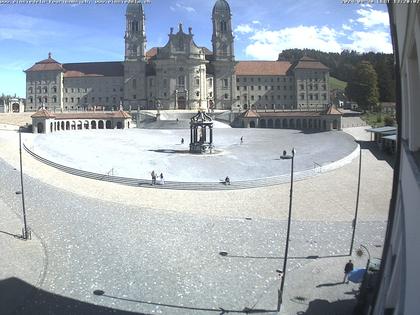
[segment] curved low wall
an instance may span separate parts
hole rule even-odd
[[[193,182],[165,181],[165,185],[156,185],[152,186],[150,180],[115,176],[106,174],[100,174],[73,168],[53,162],[38,155],[32,151],[23,143],[24,150],[33,157],[39,161],[45,164],[70,174],[87,178],[115,183],[130,186],[134,186],[150,188],[168,189],[179,190],[200,190],[204,191],[215,190],[226,190],[245,189],[277,185],[290,182],[290,175],[284,175],[262,178],[253,180],[237,181],[232,182],[230,185],[226,185],[222,182]],[[294,180],[300,180],[339,168],[349,163],[359,155],[360,148],[359,145],[352,153],[345,157],[334,162],[322,165],[306,170],[294,173]]]

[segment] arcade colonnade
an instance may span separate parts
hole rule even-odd
[[[116,112],[107,113],[101,112],[67,113],[61,113],[57,114],[48,112],[46,109],[41,109],[32,116],[32,128],[33,133],[52,133],[58,131],[87,130],[96,129],[125,129],[130,128],[131,116],[127,113],[121,110]]]
[[[304,129],[325,131],[334,130],[342,130],[342,113],[335,108],[331,108],[323,112],[310,111],[304,112],[294,111],[274,112],[276,111],[266,112],[258,112],[254,110],[249,110],[244,113],[241,118],[242,122],[241,123],[243,128],[267,128],[290,129]]]

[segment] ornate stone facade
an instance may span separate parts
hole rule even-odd
[[[85,110],[93,108],[100,109],[117,109],[121,103],[125,109],[156,109],[158,103],[162,109],[185,109],[189,110],[206,109],[280,109],[319,110],[325,109],[330,102],[328,85],[329,69],[316,60],[305,57],[293,64],[285,61],[235,61],[231,11],[227,0],[217,0],[212,10],[212,50],[195,44],[191,26],[186,32],[180,23],[176,31],[171,27],[167,44],[163,47],[156,47],[146,50],[146,34],[144,10],[141,4],[128,4],[126,12],[125,50],[125,61],[62,64],[51,58],[51,53],[46,60],[38,62],[32,67],[26,70],[27,102],[26,110],[34,111],[44,106],[50,110],[57,111]]]

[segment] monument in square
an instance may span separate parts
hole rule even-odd
[[[199,110],[197,114],[191,118],[190,123],[190,153],[200,153],[198,154],[207,153],[212,153],[213,147],[213,122],[212,118],[203,111]]]

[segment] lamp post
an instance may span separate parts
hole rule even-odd
[[[357,221],[358,211],[359,204],[360,186],[361,177],[362,157],[362,150],[360,144],[359,145],[359,165],[358,180],[357,193],[356,200],[356,204],[354,218],[352,224],[352,229],[353,227],[351,242],[349,253],[349,256],[353,255],[352,254],[354,243],[355,233]]]
[[[280,288],[278,296],[278,307],[277,311],[280,311],[280,307],[282,303],[282,299],[284,290],[284,286],[286,274],[287,263],[289,243],[290,230],[291,220],[292,206],[293,188],[293,184],[294,162],[294,157],[296,152],[293,147],[291,154],[292,155],[288,155],[286,151],[283,151],[283,155],[280,158],[283,160],[291,159],[291,174],[289,200],[289,205],[288,222],[287,227],[286,242],[284,256],[282,275]]]
[[[26,212],[25,205],[24,192],[23,179],[22,160],[22,149],[21,134],[21,130],[19,127],[19,144],[20,164],[20,174],[21,186],[22,206],[23,215],[24,225],[22,232],[22,238],[26,240],[28,239],[28,232],[26,218]]]

